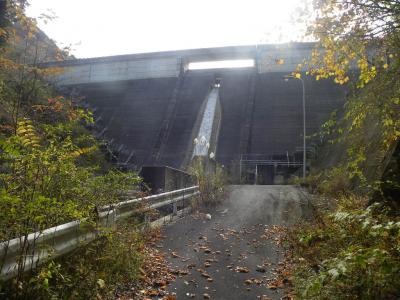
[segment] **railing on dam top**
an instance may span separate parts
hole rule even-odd
[[[15,276],[18,272],[30,270],[36,267],[47,260],[52,259],[67,253],[99,237],[101,229],[113,227],[117,220],[129,217],[138,212],[143,212],[168,206],[172,207],[172,213],[151,223],[157,225],[182,214],[188,210],[185,206],[185,201],[190,199],[199,193],[197,185],[191,187],[172,191],[160,194],[139,198],[131,199],[112,205],[105,206],[98,209],[98,217],[95,225],[77,220],[50,228],[40,232],[36,232],[7,241],[0,243],[0,262],[1,274],[0,279],[6,280]],[[138,204],[143,204],[147,205],[142,208],[138,208]]]

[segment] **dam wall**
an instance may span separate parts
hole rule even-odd
[[[47,64],[65,69],[64,73],[53,79],[65,93],[84,97],[84,103],[93,110],[96,120],[95,130],[98,137],[107,141],[118,156],[118,162],[124,164],[129,168],[139,169],[143,166],[167,166],[184,169],[189,165],[193,151],[193,141],[197,136],[206,103],[207,96],[218,81],[219,87],[218,134],[215,138],[216,161],[227,166],[237,165],[242,157],[261,157],[269,159],[276,157],[295,157],[302,145],[302,86],[300,81],[295,79],[286,82],[282,76],[289,74],[305,59],[311,55],[313,43],[299,44],[243,46],[176,51],[74,60]],[[307,136],[313,136],[334,110],[343,108],[347,90],[329,80],[317,81],[303,73],[302,77],[305,83]],[[254,59],[254,67],[224,69],[190,70],[187,65],[193,62],[231,59]],[[313,145],[315,138],[308,138],[307,145]]]
[[[258,73],[275,72],[291,72],[306,58],[310,56],[315,43],[289,43],[291,44],[239,46],[172,51],[138,54],[82,59],[77,59],[43,64],[43,66],[56,66],[62,69],[61,74],[52,79],[57,85],[71,85],[104,82],[153,78],[179,77],[181,70],[187,70],[189,63],[196,62],[223,60],[248,59],[253,59]],[[276,63],[279,61],[284,63]]]

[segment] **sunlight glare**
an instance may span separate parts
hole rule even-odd
[[[195,62],[189,63],[189,67],[188,65],[189,70],[196,70],[211,69],[232,68],[254,67],[255,64],[253,59],[246,59],[242,60],[231,60],[215,61]]]

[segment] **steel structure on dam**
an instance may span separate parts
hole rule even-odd
[[[301,83],[297,79],[285,83],[283,76],[289,74],[301,63],[310,56],[314,45],[310,43],[292,43],[280,45],[261,45],[200,49],[70,60],[62,62],[46,64],[64,68],[64,72],[53,80],[66,92],[85,97],[85,101],[95,112],[97,134],[108,141],[118,156],[118,161],[136,169],[144,165],[165,165],[177,168],[185,168],[193,155],[193,141],[197,136],[208,97],[213,88],[217,77],[219,96],[214,118],[211,146],[217,161],[233,170],[238,167],[239,160],[244,157],[248,160],[279,161],[296,162],[296,154],[302,146],[302,96]],[[333,111],[342,107],[345,100],[345,90],[328,79],[318,81],[303,75],[306,92],[307,136],[317,132]],[[192,62],[229,60],[254,59],[254,67],[227,69],[189,70],[187,65]],[[266,164],[263,168],[274,168]]]

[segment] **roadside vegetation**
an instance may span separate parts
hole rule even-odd
[[[199,195],[193,199],[192,204],[193,208],[199,208],[203,207],[207,208],[214,207],[221,203],[225,199],[226,195],[225,186],[226,180],[223,168],[219,165],[212,159],[205,157],[197,157],[193,161],[189,171],[191,175],[195,178],[199,187]]]
[[[333,78],[336,83],[348,85],[349,95],[343,112],[335,113],[322,129],[321,136],[325,143],[319,150],[319,156],[313,164],[311,173],[303,183],[313,192],[319,194],[319,200],[315,202],[315,218],[293,229],[289,235],[290,245],[293,252],[293,281],[296,297],[300,299],[398,299],[400,295],[400,195],[399,143],[400,135],[400,3],[396,1],[357,0],[353,1],[334,1],[318,0],[313,2],[316,19],[309,29],[309,33],[319,41],[310,61],[306,62],[307,72],[318,80]],[[353,71],[353,66],[358,67],[357,73]]]
[[[43,62],[71,59],[67,49],[60,49],[39,30],[34,19],[26,17],[24,13],[26,0],[7,1],[7,6],[0,18],[0,237],[3,251],[0,257],[0,268],[4,267],[7,253],[8,241],[19,237],[21,244],[17,275],[6,281],[0,281],[0,299],[113,299],[130,295],[136,298],[167,295],[167,299],[175,299],[164,291],[166,284],[175,278],[167,266],[161,253],[153,246],[160,238],[160,233],[143,231],[142,216],[134,216],[111,227],[103,228],[99,221],[99,208],[120,202],[124,195],[140,189],[141,180],[135,172],[122,172],[107,160],[102,142],[95,139],[91,133],[94,123],[92,112],[79,106],[79,99],[71,99],[57,94],[57,90],[47,79],[62,71],[56,68],[40,68]],[[78,219],[81,224],[97,230],[97,239],[59,258],[43,261],[39,266],[31,265],[26,272],[25,257],[34,254],[27,240],[27,235],[36,232],[40,234],[43,230]],[[199,183],[200,193],[193,206],[212,207],[221,202],[224,196],[224,180],[222,167],[196,160],[191,171]],[[52,16],[42,15],[51,22]]]
[[[120,224],[116,228],[104,230],[97,224],[97,208],[121,201],[121,197],[128,190],[137,190],[141,179],[134,172],[121,172],[106,161],[101,142],[94,139],[89,131],[94,121],[90,111],[80,108],[78,99],[70,99],[57,95],[56,91],[45,79],[49,76],[57,74],[60,70],[40,67],[40,63],[69,58],[67,49],[60,49],[37,28],[36,21],[24,15],[25,1],[1,1],[1,5],[7,5],[0,16],[0,213],[0,238],[2,242],[17,238],[22,239],[17,277],[0,283],[0,299],[102,299],[113,298],[118,285],[138,277],[141,259],[140,250],[144,244],[137,228],[137,222],[133,219],[127,224]],[[27,245],[27,234],[44,230],[74,220],[79,220],[98,229],[99,239],[63,258],[44,263],[38,268],[24,272],[24,256],[33,254]],[[4,257],[0,257],[0,268],[4,263]],[[1,246],[7,248],[7,242]]]

